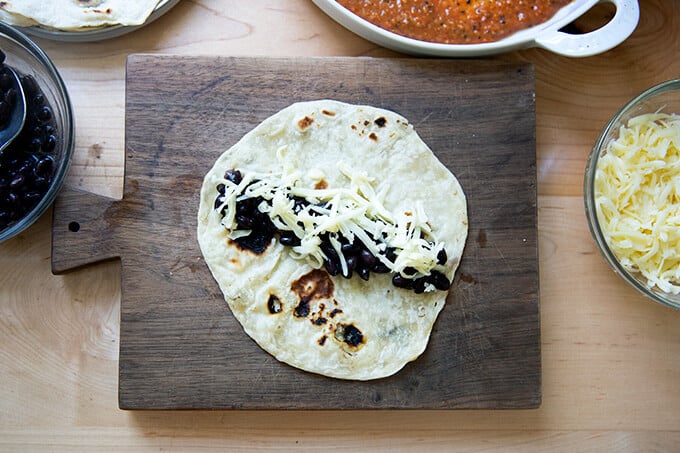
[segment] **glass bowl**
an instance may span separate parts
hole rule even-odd
[[[606,126],[597,141],[587,161],[584,180],[584,202],[589,229],[600,252],[616,274],[641,293],[656,301],[676,309],[680,309],[680,294],[674,294],[663,291],[656,286],[648,285],[647,280],[641,273],[624,267],[610,247],[606,240],[598,218],[598,209],[595,198],[595,181],[599,162],[611,141],[618,139],[621,127],[627,125],[630,119],[643,114],[661,112],[669,114],[674,113],[680,115],[680,78],[667,81],[648,89],[632,99],[621,109],[614,116]]]
[[[0,49],[5,55],[5,65],[10,66],[18,72],[25,88],[30,84],[35,95],[26,96],[32,110],[27,112],[27,121],[21,134],[0,156],[0,243],[20,233],[36,221],[51,205],[62,185],[69,168],[74,147],[74,124],[71,103],[64,83],[56,68],[44,52],[25,35],[9,25],[0,22]],[[25,177],[26,182],[20,185],[11,183],[19,172]],[[37,113],[47,105],[51,111]],[[35,85],[43,95],[39,100]],[[20,206],[32,206],[26,211]],[[41,160],[49,162],[38,165]]]

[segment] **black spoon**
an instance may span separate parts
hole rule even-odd
[[[7,65],[0,71],[0,75],[6,74],[9,78],[8,82],[9,84],[4,93],[15,92],[10,95],[4,95],[5,99],[0,101],[0,154],[18,135],[22,129],[26,118],[26,102],[23,88],[15,71]]]

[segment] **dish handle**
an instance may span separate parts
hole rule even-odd
[[[610,2],[616,6],[616,12],[613,18],[606,24],[600,28],[591,32],[579,35],[568,34],[555,29],[548,31],[545,35],[537,37],[535,41],[537,46],[568,57],[586,57],[601,53],[617,46],[630,36],[635,29],[639,19],[639,6],[637,0],[600,0],[596,3]]]

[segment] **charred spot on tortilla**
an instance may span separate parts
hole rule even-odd
[[[334,293],[334,284],[328,273],[318,269],[314,269],[291,283],[291,290],[298,296],[300,300],[309,302],[313,300],[328,299],[332,298]]]
[[[313,313],[310,320],[312,324],[316,326],[320,326],[325,325],[328,321],[327,316],[328,316],[325,312],[326,305],[323,303],[319,303],[317,308],[317,312]]]
[[[378,136],[373,132],[372,131],[369,135],[369,138],[372,140],[377,142],[378,140]]]
[[[334,335],[337,340],[343,342],[352,347],[356,348],[365,343],[365,339],[361,331],[357,327],[352,324],[339,324],[336,329]]]
[[[322,112],[324,115],[331,116],[335,116],[335,113],[331,111],[324,109],[323,108]]]
[[[332,310],[329,315],[330,318],[334,318],[336,315],[344,313],[343,312],[343,310],[336,308]]]
[[[282,304],[280,300],[276,295],[272,294],[271,294],[267,302],[267,307],[270,313],[273,314],[277,314],[281,312],[282,310]]]
[[[315,184],[314,187],[315,190],[322,190],[328,188],[328,183],[324,180],[322,179]]]
[[[315,319],[314,319],[311,321],[314,325],[319,326],[326,324],[328,322],[327,318],[323,317],[319,317]]]
[[[321,270],[315,269],[303,275],[299,278],[291,283],[291,291],[297,295],[299,299],[299,303],[294,310],[295,317],[307,317],[310,313],[310,302],[315,300],[330,299],[334,293],[334,284],[328,273]]]
[[[314,123],[314,119],[310,118],[309,116],[305,116],[305,117],[299,120],[298,123],[298,127],[303,131],[309,127]]]
[[[379,128],[385,127],[387,121],[385,117],[378,117],[374,122]]]
[[[300,299],[299,304],[295,307],[294,312],[294,316],[300,318],[304,318],[308,316],[310,312],[309,300],[305,299]]]
[[[320,346],[324,346],[325,342],[326,342],[327,336],[325,335],[321,337],[317,340],[317,342]]]

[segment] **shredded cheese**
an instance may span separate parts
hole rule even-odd
[[[224,213],[221,223],[229,232],[230,238],[235,239],[249,234],[249,230],[238,230],[236,219],[236,203],[242,200],[260,197],[264,200],[258,206],[259,211],[267,214],[279,230],[293,232],[300,240],[300,244],[291,248],[293,257],[307,260],[313,267],[320,268],[327,257],[322,248],[321,236],[327,235],[330,244],[337,253],[343,273],[347,273],[347,264],[341,251],[341,236],[352,243],[357,237],[372,254],[393,272],[400,273],[409,279],[428,275],[438,264],[438,254],[444,247],[444,243],[436,241],[422,206],[416,205],[412,211],[393,214],[382,204],[383,194],[375,191],[373,179],[364,172],[351,169],[339,162],[338,168],[349,181],[348,187],[313,189],[302,186],[299,173],[281,174],[258,174],[246,171],[238,185],[227,179],[217,181],[225,186],[225,192],[216,210]],[[395,249],[396,257],[392,262],[384,253],[389,248]],[[415,269],[416,274],[404,275],[405,268]],[[304,199],[305,203],[296,204],[295,199]]]
[[[680,294],[680,115],[658,113],[639,115],[631,119],[626,126],[621,127],[618,139],[609,143],[605,151],[598,161],[594,187],[595,204],[599,223],[607,243],[622,265],[628,270],[642,274],[647,280],[647,285],[672,294]]]

